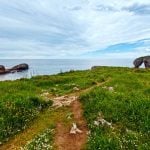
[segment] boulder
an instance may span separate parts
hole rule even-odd
[[[9,73],[19,72],[29,69],[29,68],[28,64],[22,63],[24,64],[20,64],[13,67],[9,69],[4,69],[6,68],[2,65],[0,65],[0,74],[4,74]]]
[[[12,71],[18,71],[16,72],[25,70],[29,69],[29,68],[28,64],[22,63],[24,64],[20,64],[15,66],[10,69]]]
[[[0,65],[0,74],[6,73],[5,72],[5,67],[2,65]]]
[[[138,57],[140,58],[136,58],[133,63],[135,67],[135,68],[139,68],[139,66],[141,66],[143,62],[143,57]]]
[[[146,56],[148,57],[144,57],[143,60],[145,67],[146,68],[150,68],[150,56]]]
[[[136,58],[133,63],[136,69],[137,68],[139,68],[144,62],[145,68],[150,68],[150,56],[144,56],[142,57]]]

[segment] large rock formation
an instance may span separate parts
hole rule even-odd
[[[10,69],[12,71],[16,71],[17,72],[29,69],[29,68],[28,64],[23,63],[25,64],[20,64],[15,66]]]
[[[136,58],[133,63],[136,69],[137,68],[139,68],[144,62],[145,68],[150,68],[150,56],[144,56],[142,57]]]
[[[5,67],[2,65],[0,65],[0,74],[4,73],[5,71]]]
[[[23,71],[29,69],[29,68],[28,64],[22,63],[24,64],[20,64],[11,68],[7,69],[4,69],[6,68],[2,65],[0,65],[0,74],[12,73],[17,72]]]

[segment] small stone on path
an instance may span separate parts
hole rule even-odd
[[[79,129],[77,127],[76,123],[73,123],[73,125],[70,131],[70,134],[74,134],[81,133],[83,132]]]
[[[73,89],[74,91],[78,91],[81,90],[77,87],[74,87]]]

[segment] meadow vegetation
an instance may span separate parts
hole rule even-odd
[[[49,127],[41,133],[35,136],[35,138],[34,138],[30,141],[23,147],[21,147],[21,150],[38,150],[36,149],[41,150],[52,150],[53,148],[53,139],[54,131],[53,126],[51,126]]]
[[[89,71],[71,71],[67,73],[61,73],[57,75],[49,76],[40,76],[34,77],[30,79],[22,79],[14,81],[8,81],[0,82],[0,143],[3,143],[4,141],[8,141],[9,138],[27,127],[33,119],[35,119],[39,114],[44,109],[52,105],[52,101],[49,99],[47,100],[43,99],[43,98],[42,94],[46,92],[47,92],[53,96],[57,96],[62,95],[73,92],[73,87],[78,87],[82,89],[89,87],[97,82],[100,82],[104,80],[104,77],[102,76],[97,75],[97,80],[91,77],[96,75],[94,74]]]
[[[43,93],[48,92],[52,97],[59,96],[74,92],[73,88],[77,86],[80,90],[85,89],[102,82],[105,84],[95,88],[88,92],[81,94],[80,99],[83,105],[84,115],[87,121],[90,132],[89,138],[87,144],[87,149],[92,150],[96,150],[100,149],[105,150],[135,149],[140,150],[148,150],[150,144],[148,139],[150,139],[150,70],[141,69],[135,70],[130,68],[112,67],[99,67],[91,70],[79,71],[72,71],[49,76],[37,76],[30,79],[22,79],[14,81],[8,81],[0,82],[0,143],[6,141],[11,137],[15,135],[19,132],[27,128],[31,123],[34,120],[46,109],[51,109],[52,102],[50,97],[49,99],[45,100],[42,95]],[[97,127],[93,122],[97,120],[98,114],[101,114],[103,118],[112,124],[112,128],[101,124]],[[45,136],[47,140],[52,140],[50,134],[51,129],[42,132]],[[30,143],[29,147],[36,144],[34,140]],[[41,136],[40,135],[34,138],[39,140]],[[113,90],[108,90],[108,87],[112,87]],[[45,140],[44,137],[41,141]]]
[[[107,83],[106,83],[104,87],[98,87],[88,93],[82,94],[80,98],[84,108],[84,114],[88,122],[88,125],[91,133],[87,145],[87,149],[92,150],[97,150],[99,149],[106,150],[110,149],[115,150],[121,150],[119,149],[128,150],[146,150],[150,149],[150,141],[149,143],[150,135],[150,74],[149,70],[135,70],[127,69],[119,68],[121,69],[113,68],[115,69],[107,68],[106,70],[111,72],[111,80]],[[101,114],[102,118],[106,120],[112,124],[112,127],[100,124],[95,126],[94,121],[96,121],[99,114]],[[113,90],[109,90],[106,87],[113,87]]]

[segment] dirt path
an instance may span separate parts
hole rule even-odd
[[[88,131],[86,122],[84,118],[83,117],[83,113],[81,103],[77,100],[75,100],[75,101],[71,103],[71,109],[74,116],[73,120],[74,120],[78,127],[82,132],[83,133],[71,134],[70,133],[70,126],[69,128],[66,126],[61,122],[60,122],[57,124],[55,140],[56,148],[59,150],[79,150],[83,149],[85,144],[86,144],[87,136]]]
[[[78,128],[82,131],[82,133],[72,134],[70,134],[70,130],[72,128],[67,126],[62,122],[57,123],[56,131],[55,140],[56,149],[61,150],[80,150],[84,149],[85,143],[86,145],[88,135],[88,131],[87,124],[83,116],[83,112],[82,105],[78,99],[79,95],[82,93],[88,92],[89,91],[96,87],[101,86],[107,82],[109,81],[107,81],[105,82],[99,83],[89,88],[79,91],[75,93],[71,93],[69,96],[65,96],[64,99],[65,102],[67,102],[66,105],[69,104],[70,107],[73,114],[73,119],[75,123],[76,123]],[[62,102],[60,106],[63,104],[65,105],[62,100],[59,100]],[[75,97],[77,98],[72,101],[73,98],[71,97]],[[71,103],[69,103],[69,98],[70,100]],[[58,101],[57,104],[59,105]]]

